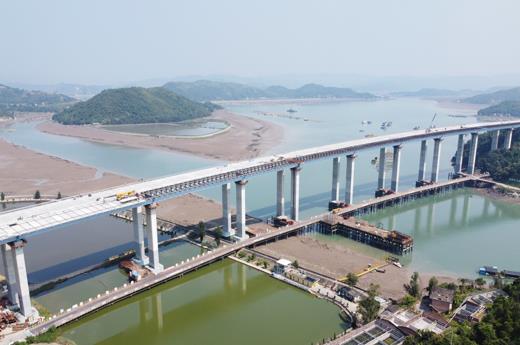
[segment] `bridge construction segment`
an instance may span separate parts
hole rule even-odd
[[[222,189],[222,220],[225,235],[242,241],[246,239],[246,188],[248,179],[259,175],[277,172],[277,215],[284,215],[284,171],[289,169],[291,180],[291,219],[299,222],[300,172],[306,162],[327,159],[333,159],[331,200],[339,198],[340,157],[346,157],[346,183],[345,204],[353,204],[355,158],[357,153],[364,150],[380,148],[378,188],[385,189],[385,173],[386,147],[393,147],[392,177],[389,193],[398,193],[401,152],[402,146],[414,141],[421,141],[421,153],[427,140],[434,140],[434,158],[432,166],[432,183],[437,181],[440,155],[441,139],[450,135],[459,135],[455,172],[460,173],[462,169],[464,134],[471,134],[470,150],[466,172],[473,175],[479,131],[500,131],[505,133],[504,148],[510,148],[513,129],[520,127],[520,121],[503,121],[418,130],[366,138],[244,161],[126,185],[5,212],[0,214],[0,242],[3,256],[14,255],[12,261],[6,260],[6,272],[14,272],[9,283],[11,302],[19,306],[23,315],[30,316],[31,311],[25,266],[23,258],[23,246],[29,238],[45,231],[89,218],[130,210],[138,221],[134,225],[136,261],[148,266],[155,274],[162,270],[158,254],[156,207],[158,202],[219,185]],[[236,228],[232,229],[230,206],[230,183],[236,183]],[[146,226],[143,230],[141,218],[142,207],[145,212]],[[147,237],[148,257],[144,253],[144,233]],[[425,163],[418,177],[425,177]]]

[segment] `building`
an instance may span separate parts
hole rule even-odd
[[[284,275],[287,270],[287,269],[291,267],[291,261],[282,258],[277,261],[276,262],[273,269],[273,273],[276,274]]]
[[[359,292],[352,288],[347,287],[343,286],[338,290],[338,294],[339,296],[348,300],[352,302],[357,303],[363,298],[363,295]]]
[[[429,296],[430,300],[430,307],[435,311],[439,313],[445,313],[451,311],[453,305],[454,295],[456,291],[440,287],[436,287],[431,291]]]

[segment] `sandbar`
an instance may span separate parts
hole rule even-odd
[[[213,159],[229,161],[237,161],[255,158],[265,153],[270,149],[280,143],[283,137],[283,131],[282,127],[274,123],[253,118],[234,114],[226,110],[216,110],[208,119],[224,121],[230,125],[230,129],[215,135],[205,137],[183,138],[167,136],[138,135],[112,131],[93,125],[64,125],[54,122],[49,119],[38,126],[39,130],[47,133],[75,137],[95,142],[141,148],[151,148],[186,153]]]

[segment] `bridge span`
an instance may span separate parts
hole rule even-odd
[[[353,200],[355,161],[357,152],[373,148],[380,148],[378,190],[381,195],[398,193],[401,152],[402,145],[415,141],[422,141],[417,186],[439,182],[440,152],[443,138],[450,135],[458,135],[458,140],[454,170],[457,175],[463,172],[464,136],[470,134],[470,147],[466,172],[470,175],[474,174],[479,132],[492,131],[492,150],[498,149],[499,135],[504,135],[503,148],[510,149],[513,130],[520,127],[520,121],[503,121],[471,124],[405,132],[360,139],[244,161],[126,185],[5,212],[0,214],[0,243],[8,284],[9,300],[20,308],[21,314],[28,317],[32,314],[23,248],[28,238],[42,232],[89,218],[131,209],[133,214],[136,258],[137,263],[148,266],[153,273],[159,274],[163,269],[159,261],[156,208],[158,202],[216,186],[222,186],[222,217],[225,236],[244,242],[244,246],[251,241],[259,241],[262,237],[247,240],[246,231],[246,211],[245,196],[247,179],[258,175],[276,172],[277,188],[276,198],[277,216],[284,216],[284,187],[285,170],[289,169],[291,178],[291,203],[290,218],[299,223],[299,202],[300,172],[305,163],[322,159],[333,159],[332,174],[331,202],[339,203],[339,162],[342,156],[346,156],[346,192],[344,198],[347,205],[351,205]],[[230,202],[230,183],[236,183],[236,205],[237,213],[236,230],[231,227]],[[386,190],[385,161],[387,146],[393,150],[393,158],[390,188]],[[431,138],[434,144],[431,178],[426,178],[426,161],[427,143]],[[148,256],[145,252],[145,230],[148,244]],[[143,227],[143,207],[148,227]]]
[[[252,248],[299,232],[308,227],[320,222],[330,223],[337,215],[353,214],[357,212],[364,212],[373,206],[381,203],[396,202],[401,199],[410,197],[414,195],[427,195],[431,192],[459,186],[476,181],[483,181],[480,176],[465,176],[434,185],[428,185],[414,188],[410,190],[389,195],[379,198],[372,199],[358,204],[352,205],[339,212],[334,214],[330,212],[274,230],[240,241],[224,245],[218,248],[171,267],[166,268],[159,272],[144,277],[139,281],[116,288],[105,294],[101,294],[97,297],[78,304],[32,327],[28,331],[34,335],[44,332],[52,327],[59,327],[96,311],[107,307],[122,300],[170,280],[177,278],[215,262],[235,253],[244,248]]]

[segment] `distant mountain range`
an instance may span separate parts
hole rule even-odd
[[[468,103],[491,105],[479,110],[477,115],[484,116],[511,116],[520,117],[520,87],[500,90],[493,92],[481,94],[462,99],[463,102]]]
[[[54,115],[52,119],[63,124],[74,124],[79,125],[96,123],[101,124],[124,124],[157,123],[175,122],[207,116],[220,107],[210,103],[198,103],[160,87],[150,88],[133,87],[129,88],[112,89],[106,90],[84,102],[80,102],[61,112]]]
[[[477,91],[469,90],[451,90],[447,89],[427,88],[423,88],[416,91],[406,91],[394,92],[389,95],[396,97],[408,97],[431,98],[450,98],[467,97],[475,94]]]
[[[520,117],[520,101],[516,101],[506,100],[508,101],[503,101],[499,103],[479,110],[478,113],[479,116],[507,116]]]
[[[261,88],[238,83],[222,82],[203,80],[191,82],[171,82],[167,83],[162,87],[195,101],[239,100],[256,99],[289,99],[312,98],[337,98],[360,99],[371,100],[379,97],[369,93],[363,93],[354,91],[348,88],[332,87],[323,86],[318,84],[307,84],[298,88],[292,89],[281,86],[272,86],[265,88]]]
[[[59,111],[76,101],[75,99],[61,94],[51,94],[39,91],[31,91],[15,88],[0,84],[0,115],[11,115],[16,112],[52,112]]]
[[[477,95],[463,99],[463,102],[467,103],[482,104],[497,104],[504,101],[520,101],[520,87],[516,87],[514,88],[501,90],[494,92],[490,93],[486,93]]]

